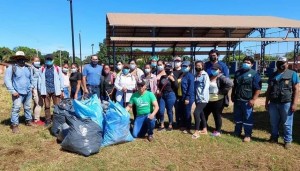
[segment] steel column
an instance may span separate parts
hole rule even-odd
[[[113,40],[113,63],[114,69],[115,71],[116,63],[116,50],[115,43]],[[112,36],[115,36],[115,29],[113,25],[112,30]]]
[[[294,64],[297,64],[298,62],[298,58],[299,50],[300,42],[299,41],[295,41],[294,44]],[[292,31],[294,35],[295,38],[299,38],[299,29],[297,28],[293,29],[292,30]]]
[[[152,56],[156,55],[155,54],[155,42],[153,42],[152,45]],[[152,29],[152,37],[156,37],[155,28],[154,26]]]

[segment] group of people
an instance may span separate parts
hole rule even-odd
[[[53,58],[50,54],[45,57],[45,66],[40,66],[40,59],[35,56],[30,67],[25,65],[25,53],[18,51],[14,57],[17,63],[7,68],[5,76],[5,83],[12,96],[13,104],[11,116],[11,127],[13,132],[18,132],[18,119],[21,105],[24,105],[26,125],[43,124],[40,120],[41,108],[44,104],[45,112],[45,126],[51,124],[50,104],[51,98],[55,106],[63,98],[71,98],[79,100],[97,93],[99,100],[114,100],[128,110],[132,110],[134,116],[133,137],[143,137],[147,134],[148,140],[152,141],[155,124],[158,123],[157,131],[172,131],[174,126],[178,127],[185,134],[192,134],[192,139],[198,139],[201,134],[208,135],[207,124],[208,117],[212,113],[215,123],[215,130],[211,135],[216,137],[221,136],[222,124],[222,110],[229,105],[229,92],[232,88],[231,100],[234,104],[234,118],[235,124],[234,135],[241,136],[243,126],[245,135],[243,141],[251,142],[253,123],[253,107],[261,91],[261,77],[252,67],[255,60],[251,57],[245,57],[242,62],[241,68],[236,71],[233,82],[229,77],[229,70],[225,63],[218,60],[219,52],[213,48],[209,53],[209,61],[205,62],[199,61],[192,63],[188,61],[184,61],[177,55],[172,62],[161,61],[157,56],[152,56],[149,63],[145,64],[143,68],[138,68],[136,61],[131,59],[127,64],[120,60],[115,64],[116,72],[111,71],[110,65],[99,65],[98,56],[92,56],[90,64],[85,65],[82,72],[76,63],[71,64],[71,68],[67,63],[60,67],[53,64]],[[298,89],[299,79],[297,73],[288,69],[287,59],[282,57],[277,60],[277,71],[272,74],[268,81],[269,85],[266,95],[266,109],[270,112],[271,132],[270,142],[278,142],[280,120],[283,124],[285,146],[289,147],[292,141],[293,112],[295,112],[298,99]],[[193,112],[195,123],[195,132],[191,133],[192,108],[193,103],[196,107]],[[30,106],[32,98],[34,102],[34,119],[32,119]],[[168,117],[168,124],[165,124],[165,110]],[[173,112],[175,108],[175,119]]]

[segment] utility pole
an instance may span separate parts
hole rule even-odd
[[[75,53],[74,38],[74,34],[73,19],[73,13],[72,0],[68,0],[70,3],[70,9],[71,23],[71,27],[72,41],[72,47],[73,57],[72,55],[73,59],[73,62],[75,62]]]
[[[80,60],[81,62],[80,67],[82,73],[82,59],[81,46],[81,33],[79,31],[79,39],[80,53]]]
[[[91,44],[92,50],[92,56],[94,54],[93,50],[94,44]]]

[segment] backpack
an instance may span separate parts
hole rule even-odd
[[[12,65],[12,80],[14,76],[15,78],[17,67],[16,65]],[[30,73],[31,73],[31,68],[27,65],[24,66],[27,67]]]

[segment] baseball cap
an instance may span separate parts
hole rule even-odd
[[[182,64],[182,66],[190,66],[191,62],[190,64],[190,61],[184,61]]]
[[[47,54],[45,57],[46,61],[47,59],[52,60],[53,60],[53,55],[51,54]]]
[[[217,64],[213,64],[213,67],[212,65],[211,69],[215,70],[219,70],[217,69],[221,70],[221,69],[220,65],[216,63]]]
[[[287,58],[285,57],[278,57],[277,61],[287,62]]]
[[[174,61],[182,61],[181,57],[177,56],[175,56],[174,59]]]

